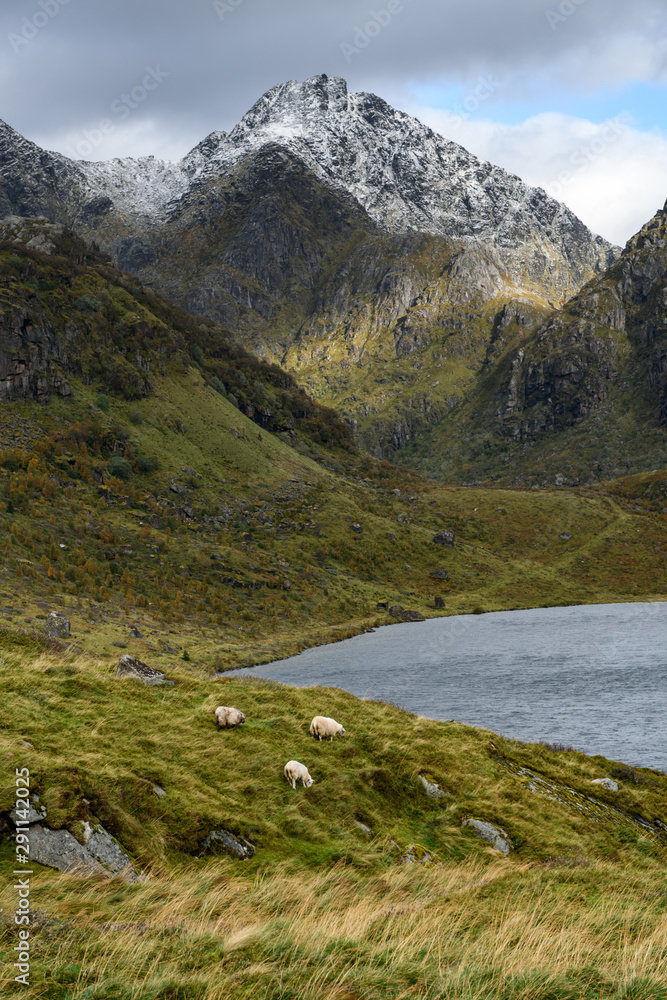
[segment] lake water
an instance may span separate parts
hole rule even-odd
[[[295,657],[232,673],[259,676],[298,686],[322,685],[342,688],[360,697],[392,701],[413,712],[435,719],[453,719],[522,740],[567,743],[589,754],[601,754],[610,759],[667,771],[667,602],[551,608],[449,617],[389,626],[341,642],[310,649]]]

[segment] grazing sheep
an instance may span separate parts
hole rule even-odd
[[[295,760],[289,760],[284,768],[284,776],[295,790],[296,784],[300,780],[304,787],[310,787],[314,782],[307,769],[306,766]]]
[[[219,706],[215,711],[215,715],[218,729],[232,727],[234,727],[245,722],[245,715],[238,708],[223,706]]]
[[[310,725],[310,734],[320,740],[327,738],[332,741],[335,734],[339,734],[341,737],[345,735],[345,730],[343,726],[332,718],[320,716],[315,716]]]

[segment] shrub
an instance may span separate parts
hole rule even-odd
[[[113,476],[120,479],[126,480],[130,478],[132,472],[132,468],[129,462],[121,456],[116,456],[112,457],[109,463],[109,473]]]
[[[135,425],[141,425],[143,422],[143,416],[140,410],[136,408],[130,409],[129,418],[131,423]]]
[[[226,397],[226,390],[224,384],[217,376],[213,376],[209,382],[210,387],[220,394]]]
[[[99,393],[96,397],[95,401],[95,405],[104,412],[108,412],[110,408],[111,404],[111,399],[107,395],[103,393]]]
[[[197,364],[201,366],[205,365],[205,357],[203,352],[201,348],[196,344],[191,345],[191,355]]]
[[[159,467],[159,463],[158,458],[141,455],[136,458],[136,464],[138,471],[145,473],[157,470]]]
[[[230,393],[227,397],[228,401],[235,407],[238,409],[239,407],[238,401],[234,395]]]
[[[84,293],[76,298],[74,302],[74,307],[80,311],[89,312],[97,312],[101,310],[102,306],[98,299],[88,293]]]

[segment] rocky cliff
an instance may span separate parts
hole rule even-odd
[[[627,245],[618,260],[603,275],[587,283],[576,296],[525,337],[518,331],[495,362],[483,367],[466,401],[403,459],[432,469],[428,455],[437,454],[440,474],[476,478],[489,475],[517,481],[543,481],[543,473],[566,481],[584,481],[667,464],[667,211],[664,207]]]

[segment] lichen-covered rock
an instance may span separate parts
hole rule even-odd
[[[240,839],[230,832],[223,829],[219,829],[211,831],[202,843],[202,850],[209,852],[219,852],[224,853],[242,860],[252,857],[255,853],[255,847],[248,841],[244,839]]]
[[[502,828],[498,828],[487,822],[476,819],[471,818],[464,820],[463,825],[472,827],[480,838],[505,855],[509,854],[512,847],[512,843],[507,834]]]
[[[418,844],[409,844],[400,856],[399,861],[400,864],[414,864],[426,867],[432,867],[441,866],[442,862],[436,852],[430,851]]]
[[[69,638],[71,629],[71,622],[64,616],[56,611],[51,611],[44,627],[44,629],[47,635],[57,638]]]
[[[455,534],[453,530],[443,529],[437,532],[433,537],[432,541],[436,544],[450,547],[454,547],[455,543]]]
[[[119,658],[116,674],[117,678],[129,677],[137,679],[148,685],[165,684],[165,675],[161,672],[134,657],[129,654],[125,654]]]
[[[619,786],[617,782],[610,778],[605,777],[605,778],[592,779],[591,784],[600,786],[610,791],[616,792],[619,790]]]

